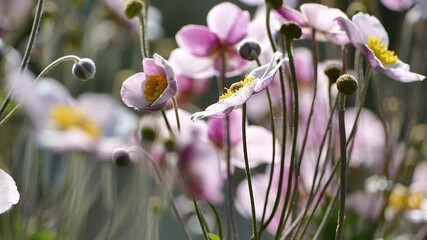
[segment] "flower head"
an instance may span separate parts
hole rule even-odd
[[[197,78],[195,75],[206,77],[216,75],[224,71],[227,77],[235,76],[242,73],[250,63],[241,58],[235,46],[246,37],[249,20],[249,12],[241,10],[238,6],[228,2],[224,2],[219,4],[210,10],[207,17],[207,26],[195,25],[189,25],[185,26],[177,33],[176,38],[180,50],[174,53],[179,54],[181,59],[192,59],[191,68],[188,68],[187,74]],[[188,64],[181,61],[181,64]]]
[[[307,37],[311,35],[311,29],[316,30],[316,39],[319,41],[329,41],[335,44],[342,45],[348,44],[349,40],[345,32],[341,30],[337,22],[333,20],[338,17],[347,18],[346,14],[340,10],[336,8],[330,8],[326,6],[320,4],[312,3],[307,3],[300,6],[301,12],[295,10],[285,6],[278,10],[277,11],[281,16],[287,20],[292,21],[296,23],[302,27],[303,31],[303,36]]]
[[[172,67],[170,65],[164,58],[157,54],[154,54],[153,59],[147,58],[143,59],[142,65],[143,63],[144,72],[137,73],[131,76],[123,83],[121,91],[122,100],[128,107],[132,107],[138,110],[156,111],[162,109],[166,104],[168,100],[174,96],[177,90],[177,84]]]
[[[391,78],[403,82],[419,81],[423,80],[425,76],[415,73],[409,71],[409,65],[399,60],[397,55],[392,51],[388,50],[389,39],[388,35],[383,26],[376,17],[363,13],[359,13],[354,15],[351,21],[349,19],[342,17],[338,17],[337,20],[340,25],[348,35],[353,46],[357,48],[360,52],[364,54],[371,67],[385,74]]]
[[[216,118],[221,118],[226,116],[234,109],[245,103],[253,94],[260,92],[269,86],[273,79],[276,72],[287,58],[284,58],[278,62],[277,61],[281,58],[282,54],[278,52],[276,52],[269,63],[255,69],[246,75],[244,79],[231,85],[230,88],[226,88],[224,93],[219,96],[219,101],[216,103],[211,105],[204,111],[193,114],[190,118],[193,120],[211,117]]]

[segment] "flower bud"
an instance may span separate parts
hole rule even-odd
[[[114,150],[112,154],[112,159],[114,163],[118,166],[123,167],[121,166],[126,166],[131,163],[131,158],[129,153],[128,150],[122,147],[119,147]]]
[[[72,74],[77,78],[84,81],[88,80],[93,78],[96,72],[96,67],[94,63],[91,59],[87,58],[83,58],[79,60],[81,61],[75,63],[72,68]]]
[[[260,45],[258,41],[254,39],[245,39],[239,44],[238,48],[239,54],[243,59],[251,61],[254,60],[260,55],[261,49]]]
[[[128,0],[125,6],[125,11],[124,9],[125,14],[128,19],[132,19],[137,16],[140,15],[143,8],[143,2],[139,0]]]
[[[338,78],[336,82],[337,88],[339,92],[345,95],[352,95],[357,90],[358,84],[358,83],[355,77],[349,74],[343,74]]]
[[[267,5],[268,6],[274,9],[278,9],[282,7],[283,3],[283,0],[265,0],[265,2]]]
[[[147,142],[151,143],[155,141],[157,134],[154,128],[150,127],[151,126],[146,126],[141,129],[141,138],[143,142]]]
[[[340,65],[332,63],[332,64],[327,65],[325,69],[324,70],[325,75],[327,76],[329,80],[329,84],[331,85],[335,83],[336,83],[337,79],[340,77],[341,71],[342,70]]]
[[[296,23],[292,22],[288,22],[284,24],[283,24],[280,29],[280,33],[286,37],[286,38],[293,39],[299,39],[302,35],[302,31],[300,27]]]

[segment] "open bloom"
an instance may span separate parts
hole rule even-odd
[[[1,169],[0,170],[0,214],[5,212],[6,211],[11,208],[11,206],[17,203],[18,203],[20,196],[19,192],[17,191],[17,187],[13,178],[6,173],[6,172]]]
[[[337,20],[340,25],[347,33],[353,46],[366,56],[367,62],[375,69],[385,74],[391,78],[403,82],[419,81],[423,80],[425,76],[415,73],[409,71],[409,65],[399,60],[394,51],[388,50],[389,39],[388,35],[383,26],[376,17],[363,13],[359,13],[354,15],[351,21],[349,19],[342,17],[338,17]]]
[[[124,82],[121,89],[121,94],[123,102],[129,107],[133,107],[137,110],[141,110],[156,111],[162,109],[171,98],[176,94],[177,88],[177,82],[175,78],[173,70],[169,63],[164,58],[157,54],[154,54],[153,59],[149,58],[143,59],[142,63],[144,72],[137,73],[131,76],[127,79]]]
[[[92,152],[102,159],[109,159],[112,151],[123,143],[134,130],[136,123],[136,119],[130,111],[123,107],[113,98],[107,94],[89,93],[82,94],[78,99],[74,99],[69,93],[65,87],[54,79],[41,79],[34,87],[31,82],[21,81],[16,91],[17,96],[21,100],[26,111],[32,121],[35,131],[38,144],[43,147],[55,151],[70,151],[75,150]]]
[[[302,12],[299,12],[286,6],[284,6],[277,11],[281,16],[287,20],[292,21],[296,23],[302,27],[303,32],[303,36],[308,37],[311,33],[311,29],[314,29],[316,32],[316,40],[321,41],[329,41],[335,44],[342,45],[348,44],[349,40],[346,34],[340,27],[334,19],[338,17],[347,18],[346,14],[340,10],[336,8],[330,8],[321,4],[311,3],[306,4],[302,4],[300,8]]]
[[[224,2],[219,4],[210,10],[207,17],[207,26],[195,25],[189,25],[185,26],[177,33],[176,38],[179,48],[174,53],[182,60],[186,59],[191,61],[191,65],[184,61],[178,61],[187,66],[187,73],[194,77],[208,77],[219,74],[224,71],[227,77],[231,77],[242,73],[250,63],[240,57],[236,49],[235,45],[245,38],[247,34],[247,29],[249,22],[249,12],[241,10],[238,6],[228,2]]]
[[[215,118],[220,118],[224,117],[234,109],[237,108],[243,104],[254,94],[260,92],[269,86],[269,85],[273,80],[276,72],[287,58],[284,58],[277,62],[281,58],[282,54],[280,52],[276,52],[268,64],[258,67],[248,74],[246,75],[244,79],[231,85],[230,88],[226,88],[225,93],[220,96],[218,102],[207,107],[205,111],[195,113],[191,117],[192,120],[201,119],[210,117]]]

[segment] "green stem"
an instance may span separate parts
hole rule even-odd
[[[21,63],[20,69],[20,73],[22,73],[26,68],[29,62],[32,50],[37,36],[41,21],[43,11],[44,3],[45,0],[39,0],[37,6],[36,14],[33,23],[28,43]],[[0,108],[0,117],[5,111],[7,107],[11,100],[13,92],[13,84]]]
[[[173,130],[169,122],[166,114],[164,109],[161,110],[161,111],[163,119],[164,119],[165,123],[170,134],[170,137],[173,138],[175,137]]]
[[[251,204],[252,225],[253,231],[253,238],[254,240],[258,240],[258,235],[256,217],[255,204],[252,186],[251,176],[248,157],[246,135],[246,104],[245,102],[242,106],[242,132],[243,150],[245,165],[246,179],[247,177],[248,183],[249,193]]]
[[[292,79],[292,145],[291,150],[290,169],[288,177],[288,183],[286,191],[285,201],[283,206],[278,229],[277,228],[275,239],[278,240],[280,237],[282,232],[285,225],[285,221],[284,220],[287,207],[289,200],[290,194],[292,189],[292,185],[293,173],[296,159],[297,159],[296,152],[297,144],[299,113],[299,105],[298,86],[292,49],[292,44],[293,40],[289,38],[286,38],[286,47],[288,55],[290,68]]]
[[[210,207],[214,213],[216,221],[218,227],[218,231],[220,239],[221,240],[225,239],[223,237],[223,235],[222,224],[220,216],[216,208],[210,203],[209,204]]]
[[[172,99],[172,102],[175,114],[177,127],[179,133],[181,131],[181,127],[178,108],[177,102],[174,96]]]
[[[266,21],[266,27],[271,47],[274,53],[275,51],[276,53],[276,49],[277,49],[275,45],[275,40],[274,42],[273,36],[271,30],[270,23],[270,19],[272,8],[267,4]]]
[[[204,220],[201,212],[196,199],[193,197],[192,199],[196,213],[197,216],[200,224],[200,226],[202,230],[203,235],[206,240],[209,240],[207,233],[207,230],[205,224],[204,225],[205,221]]]
[[[345,215],[345,205],[346,195],[347,173],[347,150],[345,126],[345,95],[339,92],[339,99],[340,97],[339,106],[339,121],[340,143],[340,190],[339,209],[339,213],[336,232],[335,239],[338,240],[342,239],[342,234]]]
[[[143,58],[147,58],[149,55],[148,43],[146,33],[146,16],[147,11],[144,10],[144,14],[140,14],[138,17],[140,24],[141,29],[140,32],[140,43],[141,53]],[[148,9],[148,6],[144,6],[145,9]]]
[[[264,222],[261,222],[261,226],[259,234],[260,240],[262,232],[266,229],[273,219],[278,208],[281,197],[282,188],[283,182],[282,180],[284,175],[285,161],[286,147],[287,129],[286,118],[287,114],[286,100],[285,83],[282,68],[279,69],[280,85],[281,94],[282,110],[281,114],[282,122],[282,132],[281,153],[280,166],[279,179],[279,184],[277,188],[277,192],[273,208],[268,219]],[[282,37],[282,46],[284,50],[284,42]],[[269,38],[273,38],[270,35]],[[271,32],[268,34],[271,35]]]

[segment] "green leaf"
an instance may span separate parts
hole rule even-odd
[[[220,237],[217,235],[212,233],[208,233],[208,238],[209,236],[210,240],[220,240]]]

